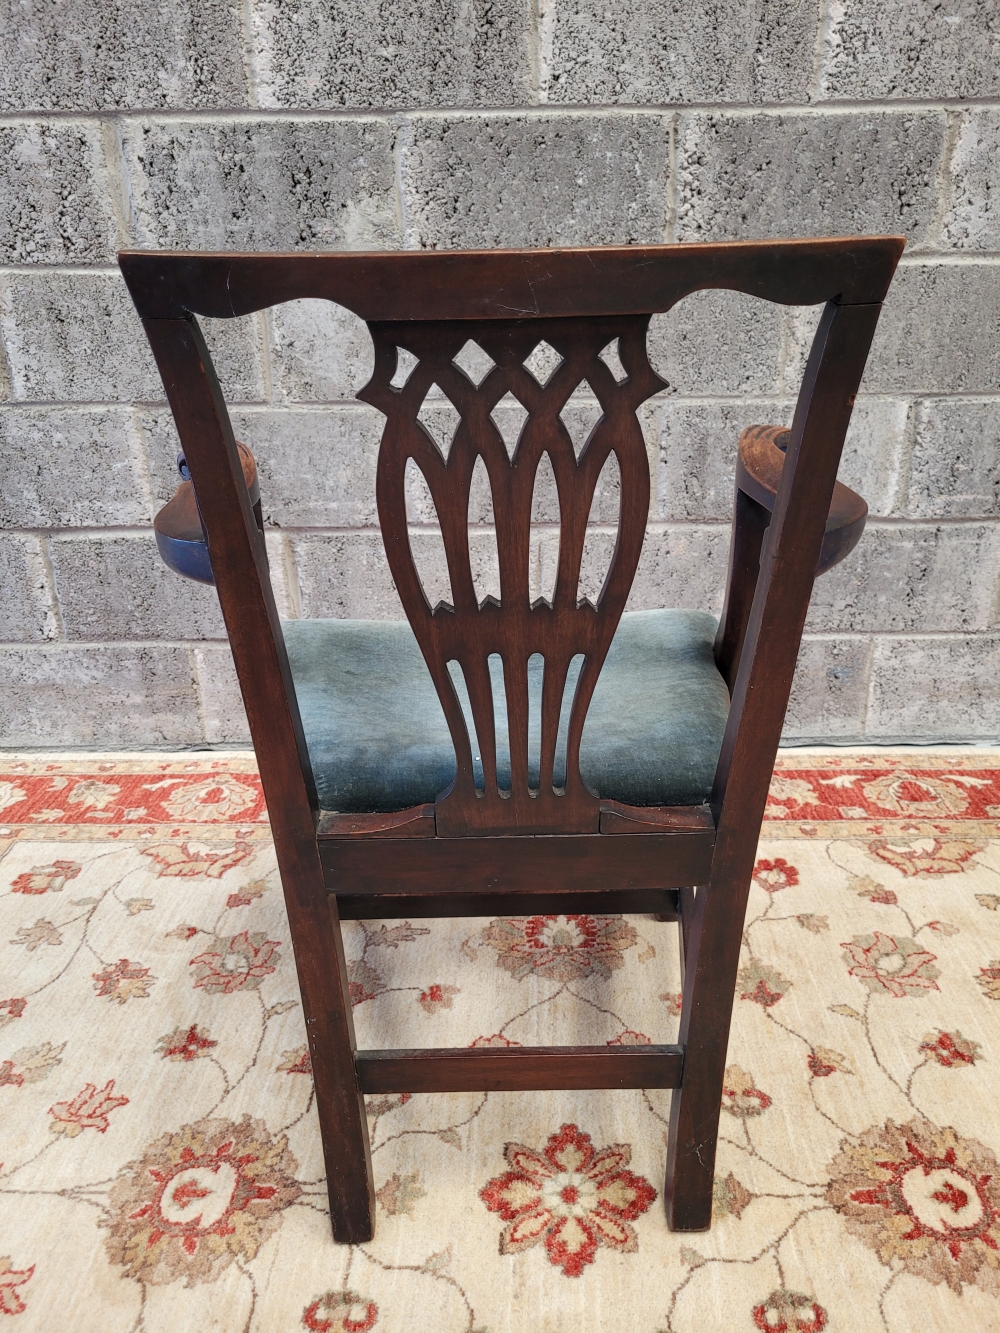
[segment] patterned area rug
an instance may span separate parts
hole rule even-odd
[[[368,1099],[378,1196],[377,1239],[344,1249],[330,1239],[310,1074],[287,929],[256,769],[247,756],[6,758],[0,781],[0,1160],[0,1327],[80,1333],[295,1333],[555,1333],[626,1329],[649,1333],[983,1330],[1000,1328],[1000,752],[924,753],[786,753],[778,764],[752,890],[724,1101],[713,1229],[707,1234],[672,1236],[663,1220],[662,1185],[669,1092],[379,1096]],[[356,1021],[361,1046],[671,1041],[679,1010],[676,926],[637,916],[352,923],[346,929]]]

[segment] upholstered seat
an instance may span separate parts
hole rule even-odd
[[[419,648],[408,623],[347,620],[284,621],[282,626],[320,803],[325,810],[363,812],[397,810],[434,800],[455,778],[455,755],[445,717]],[[703,611],[660,610],[624,614],[594,693],[581,742],[581,773],[588,786],[603,798],[639,805],[698,805],[709,799],[729,707],[729,692],[712,656],[717,620]],[[542,679],[541,660],[533,658],[528,671],[529,711],[537,735]],[[505,710],[501,706],[497,716],[499,786],[510,786]],[[528,745],[532,785],[538,782],[537,743]],[[495,660],[494,695],[502,699],[499,662]],[[557,761],[565,743],[557,747],[556,784],[564,778]],[[483,772],[476,754],[477,782]],[[473,735],[470,711],[465,704],[466,717]]]

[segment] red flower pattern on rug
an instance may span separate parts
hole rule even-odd
[[[0,1001],[0,1026],[23,1015],[27,1002],[25,997],[13,997]]]
[[[149,998],[149,986],[157,979],[150,975],[150,969],[124,958],[112,966],[92,975],[97,995],[113,999],[121,1005],[134,998]]]
[[[949,1032],[939,1031],[926,1035],[919,1048],[921,1052],[933,1058],[941,1065],[948,1068],[965,1065],[973,1065],[983,1055],[980,1043],[964,1038],[960,1031]]]
[[[31,1278],[35,1270],[35,1266],[20,1270],[13,1268],[10,1256],[2,1256],[0,1260],[0,1314],[9,1315],[16,1315],[24,1312],[27,1307],[20,1290]]]
[[[755,1327],[763,1333],[819,1333],[827,1327],[828,1318],[826,1310],[810,1296],[785,1289],[775,1290],[763,1303],[753,1308],[752,1314]]]
[[[727,1067],[725,1071],[722,1099],[722,1110],[739,1119],[746,1119],[758,1116],[772,1106],[772,1099],[767,1093],[756,1087],[752,1076],[735,1064]]]
[[[866,1131],[856,1144],[845,1144],[829,1167],[831,1179],[826,1191],[827,1200],[843,1215],[848,1229],[875,1251],[883,1265],[902,1268],[935,1284],[945,1283],[958,1294],[964,1284],[975,1284],[993,1296],[1000,1296],[1000,1163],[992,1152],[981,1144],[919,1117],[901,1126],[889,1121]]]
[[[187,1286],[212,1281],[237,1258],[252,1260],[265,1240],[281,1225],[281,1212],[299,1197],[302,1189],[294,1178],[297,1164],[287,1147],[287,1137],[273,1138],[263,1123],[246,1116],[239,1122],[208,1118],[152,1142],[140,1159],[126,1164],[109,1194],[109,1213],[102,1223],[108,1230],[107,1247],[110,1260],[124,1268],[127,1276],[157,1285],[183,1278]]]
[[[303,1312],[301,1325],[312,1333],[367,1333],[376,1326],[378,1315],[378,1305],[353,1291],[345,1289],[341,1291],[328,1291],[310,1303]]]
[[[282,1052],[282,1058],[277,1067],[278,1072],[284,1072],[290,1074],[312,1075],[312,1067],[311,1054],[306,1044],[298,1047]]]
[[[218,1042],[209,1038],[208,1032],[193,1023],[186,1029],[179,1027],[160,1039],[156,1049],[166,1059],[186,1062],[207,1056],[212,1047],[216,1047]]]
[[[103,1134],[109,1127],[109,1116],[111,1112],[130,1103],[128,1098],[114,1095],[115,1080],[111,1078],[99,1092],[95,1084],[89,1083],[70,1101],[57,1103],[48,1110],[53,1119],[49,1126],[51,1132],[71,1137],[79,1135],[84,1129],[91,1128]]]
[[[984,850],[985,843],[953,838],[935,837],[906,842],[885,838],[875,838],[869,844],[869,851],[906,876],[930,876],[960,873],[967,862],[975,855]]]
[[[912,938],[896,937],[876,931],[872,934],[854,937],[852,941],[841,945],[849,961],[849,973],[859,979],[874,993],[887,993],[896,998],[921,996],[932,990],[940,990],[936,982],[941,973],[935,965],[937,956],[925,950]]]
[[[459,988],[448,984],[434,983],[419,994],[418,1003],[425,1013],[432,1014],[442,1009],[451,1009],[453,1005],[453,997],[459,993]]]
[[[159,867],[158,878],[207,876],[211,878],[218,878],[248,858],[253,850],[251,844],[237,840],[235,847],[224,851],[216,852],[192,849],[187,842],[158,844],[141,848],[143,854],[148,855]]]
[[[635,929],[620,916],[571,915],[543,915],[524,918],[502,918],[493,922],[483,931],[482,940],[497,950],[497,963],[519,980],[532,974],[555,981],[569,981],[591,975],[606,978],[623,963],[623,954],[638,938]]]
[[[52,864],[34,867],[29,871],[16,876],[11,885],[11,892],[29,895],[42,895],[49,891],[56,892],[62,891],[67,882],[77,877],[83,868],[79,863],[63,860],[56,860]]]
[[[211,993],[232,994],[238,991],[258,989],[265,977],[275,972],[281,946],[279,941],[268,940],[265,933],[251,933],[245,930],[229,938],[215,936],[214,945],[192,958],[189,965],[195,968],[194,988],[201,988]]]
[[[638,1239],[632,1222],[652,1205],[657,1191],[643,1178],[625,1169],[631,1160],[631,1146],[619,1143],[595,1152],[590,1136],[573,1124],[564,1124],[541,1153],[518,1143],[508,1143],[504,1155],[511,1170],[488,1182],[479,1193],[486,1206],[508,1223],[500,1238],[501,1254],[517,1253],[543,1242],[551,1263],[573,1278],[580,1275],[586,1265],[593,1263],[600,1245],[631,1254],[638,1249]]]
[[[747,965],[740,969],[737,979],[737,992],[741,1000],[757,1003],[764,1008],[769,1008],[777,1004],[790,988],[791,982],[776,969],[753,958]]]
[[[898,814],[926,819],[946,817],[964,812],[969,804],[969,793],[957,782],[942,777],[897,770],[880,776],[869,782],[864,783],[862,789],[865,797],[874,806]]]
[[[757,861],[753,873],[753,880],[769,893],[774,893],[786,888],[799,885],[799,873],[796,867],[790,864],[783,858],[778,857],[772,860],[764,859]]]

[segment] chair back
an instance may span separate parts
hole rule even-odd
[[[579,777],[580,740],[589,702],[630,590],[641,550],[649,505],[649,466],[636,408],[663,385],[648,363],[645,343],[648,315],[609,319],[516,320],[372,323],[375,358],[373,378],[359,396],[386,414],[377,467],[377,506],[388,562],[408,620],[426,659],[448,721],[457,757],[457,775],[451,790],[436,802],[439,827],[585,832],[597,829],[600,803]],[[414,464],[426,482],[440,526],[453,598],[431,607],[407,533],[407,484]],[[598,480],[612,455],[617,460],[620,491],[617,540],[596,604],[580,592],[585,535]],[[552,595],[532,600],[530,561],[532,507],[541,463],[547,458],[555,482],[559,515],[559,549]],[[478,596],[470,549],[470,505],[478,459],[485,465],[495,523],[500,596]],[[589,386],[603,413],[578,451],[561,415],[574,393]],[[453,439],[442,448],[419,418],[436,385],[459,414]],[[510,750],[499,770],[510,775],[506,790],[498,778],[496,715],[505,711]],[[518,435],[505,437],[493,413],[514,410],[517,403],[525,416]],[[417,358],[402,386],[396,386],[402,352]],[[481,787],[474,779],[473,745],[481,759]],[[529,733],[537,750],[529,767]],[[474,736],[469,737],[466,709],[474,721]],[[529,662],[536,682],[529,696]]]
[[[798,399],[765,541],[752,571],[730,571],[747,589],[728,679],[733,699],[712,800],[721,846],[725,843],[724,799],[736,782],[733,835],[760,822],[850,413],[880,308],[904,242],[896,236],[826,240],[534,251],[233,255],[126,252],[118,258],[157,360],[192,476],[269,805],[281,805],[284,827],[312,836],[317,800],[267,568],[264,542],[246,485],[229,417],[196,316],[230,318],[304,296],[333,300],[366,319],[376,348],[373,378],[359,395],[386,415],[377,468],[378,511],[389,567],[444,709],[457,756],[457,779],[435,806],[437,834],[597,833],[601,802],[580,779],[579,752],[587,709],[635,576],[649,507],[649,468],[636,409],[663,385],[647,361],[645,339],[650,317],[697,290],[723,287],[785,304],[825,304]],[[419,575],[407,526],[408,469],[420,471],[437,510],[452,598],[432,606]],[[580,593],[585,534],[598,480],[613,455],[621,481],[615,553],[595,603]],[[532,600],[529,556],[533,495],[543,460],[554,476],[559,508],[559,551],[552,595]],[[500,582],[500,598],[478,596],[469,533],[470,502],[480,459],[492,493]],[[586,382],[603,414],[578,452],[562,417],[573,393]],[[435,386],[459,415],[454,437],[440,446],[422,423]],[[510,787],[498,785],[496,716],[507,711]],[[497,417],[507,400],[525,416],[517,441],[508,449]],[[540,719],[531,717],[529,678],[541,670]],[[529,743],[538,736],[536,762],[529,765]]]

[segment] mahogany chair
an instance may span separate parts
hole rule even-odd
[[[742,928],[761,822],[814,577],[848,554],[864,529],[865,502],[835,481],[845,434],[884,296],[904,244],[900,237],[867,238],[537,251],[245,255],[124,252],[118,258],[158,363],[191,476],[157,522],[161,550],[176,565],[174,541],[206,545],[225,618],[261,774],[288,911],[315,1080],[335,1240],[362,1243],[374,1234],[373,1188],[363,1093],[672,1087],[665,1198],[670,1228],[685,1231],[709,1227],[720,1102]],[[395,1050],[356,1050],[339,920],[405,916],[556,914],[611,910],[680,920],[684,969],[683,1008],[677,1045]],[[408,622],[279,621],[271,591],[253,463],[241,454],[196,316],[231,318],[304,296],[336,301],[367,321],[375,347],[374,376],[358,396],[386,415],[377,468],[377,506],[386,555]],[[647,323],[692,291],[723,287],[782,304],[824,304],[790,429],[753,426],[740,439],[730,566],[723,618],[671,610],[623,615],[644,538],[651,478],[636,409],[663,385],[646,358]],[[404,480],[409,459],[422,471],[437,509],[453,600],[430,606],[409,545]],[[578,596],[582,551],[595,484],[612,452],[621,473],[617,544],[596,605]],[[535,474],[546,452],[556,479],[561,528],[554,596],[530,601],[528,545]],[[493,492],[501,597],[477,599],[469,556],[469,498],[476,458],[484,460]],[[604,412],[578,457],[559,412],[585,379]],[[416,417],[435,383],[462,418],[448,451],[438,447]],[[490,413],[509,391],[528,415],[511,457]],[[471,338],[493,365],[479,383],[454,361]],[[562,359],[549,377],[528,368],[543,341]]]

